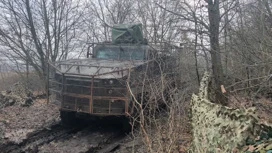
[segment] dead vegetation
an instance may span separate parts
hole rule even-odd
[[[28,76],[31,77],[31,82],[27,81],[25,77],[26,73],[21,73],[21,74],[9,72],[7,73],[1,73],[1,77],[0,81],[1,85],[0,100],[0,143],[2,144],[11,142],[15,143],[19,143],[26,139],[28,135],[33,132],[50,126],[55,123],[59,121],[59,114],[57,105],[51,104],[47,105],[46,100],[39,98],[43,95],[42,89],[42,85],[40,81],[37,76],[33,72]]]
[[[23,107],[19,105],[10,106],[2,109],[0,111],[0,124],[1,124],[0,128],[1,134],[0,136],[1,140],[1,144],[11,142],[18,143],[22,142],[23,139],[26,139],[27,135],[33,132],[50,126],[55,123],[59,122],[59,115],[58,108],[53,104],[51,104],[47,105],[45,99],[39,99],[34,102],[34,104],[28,107]]]
[[[256,99],[250,99],[247,97],[242,96],[238,95],[239,96],[235,95],[237,96],[231,96],[229,102],[229,107],[234,108],[241,109],[245,109],[249,108],[254,107],[256,111],[256,113],[262,122],[270,123],[271,125],[272,121],[272,111],[271,113],[272,105],[271,100],[267,98],[263,97]]]
[[[132,132],[132,139],[129,144],[135,143],[134,146],[130,146],[129,152],[159,152],[172,153],[176,152],[185,153],[189,149],[192,138],[190,120],[190,106],[189,104],[191,95],[197,87],[197,81],[191,82],[187,81],[191,78],[176,72],[186,73],[188,69],[184,69],[183,69],[177,65],[173,66],[174,67],[169,73],[169,69],[164,69],[161,64],[160,71],[160,77],[150,78],[152,76],[143,75],[143,86],[140,86],[141,90],[141,96],[137,96],[132,92],[131,92],[136,108],[137,113],[132,116],[132,124],[135,128]],[[189,56],[184,53],[177,58],[173,58],[173,63]],[[183,68],[188,67],[191,65],[182,65]],[[147,71],[142,73],[147,73]]]
[[[195,2],[192,6],[190,1],[175,1],[171,2],[167,0],[154,4],[153,1],[123,1],[115,0],[108,4],[104,1],[91,2],[86,5],[87,10],[81,9],[89,13],[84,19],[80,18],[89,26],[77,24],[75,28],[61,27],[72,31],[62,30],[68,35],[72,34],[71,39],[74,38],[82,38],[72,35],[74,29],[90,32],[88,35],[91,39],[87,41],[97,40],[108,41],[109,37],[109,27],[118,22],[126,23],[127,22],[135,21],[135,13],[140,18],[137,21],[145,23],[144,27],[145,33],[149,40],[158,43],[162,42],[166,40],[174,44],[181,44],[183,48],[179,56],[178,65],[176,72],[179,74],[177,87],[172,89],[166,89],[170,83],[163,77],[158,80],[152,80],[158,82],[146,82],[146,86],[150,89],[150,94],[148,99],[134,99],[137,104],[139,114],[132,119],[134,119],[132,123],[140,125],[139,131],[135,128],[132,138],[142,142],[136,144],[145,145],[138,152],[184,152],[190,143],[190,129],[189,104],[190,96],[193,92],[197,92],[198,84],[204,70],[211,70],[213,66],[220,66],[220,73],[224,73],[223,84],[226,88],[227,93],[229,97],[228,105],[232,108],[242,108],[256,107],[257,112],[262,121],[272,123],[271,82],[271,8],[272,2],[267,0],[259,1],[255,0],[249,1],[222,1],[214,0],[220,4],[221,11],[217,10],[220,16],[220,21],[216,21],[216,26],[221,29],[216,35],[221,39],[211,42],[207,39],[210,37],[209,26],[206,22],[208,19],[205,13],[209,8],[205,6],[212,0],[205,0],[204,4]],[[9,73],[1,73],[0,87],[0,91],[5,91],[0,94],[0,108],[4,107],[0,113],[6,112],[2,115],[1,123],[4,128],[9,128],[7,123],[11,123],[13,127],[18,122],[25,124],[24,120],[29,122],[38,121],[34,119],[26,119],[33,117],[30,115],[20,115],[30,111],[31,115],[33,111],[36,111],[33,116],[42,117],[37,112],[46,113],[51,114],[50,109],[56,111],[53,105],[45,105],[37,106],[35,102],[28,108],[22,107],[18,105],[25,105],[28,96],[19,97],[10,90],[10,85],[14,85],[18,82],[28,82],[32,91],[39,92],[43,90],[43,83],[37,79],[37,75],[29,76],[32,81],[26,81],[26,76],[8,72]],[[66,53],[62,48],[55,48],[55,51],[62,50],[63,52],[58,57],[68,58],[68,54],[73,50],[84,50],[86,46],[79,44],[82,48],[76,46],[72,43],[61,40],[63,48],[70,48]],[[49,51],[54,41],[49,39],[49,44],[40,47],[39,53],[31,49],[31,53],[40,55],[38,57],[45,58],[45,53]],[[26,37],[30,44],[23,45],[20,47],[32,48],[28,46],[34,46],[33,35]],[[44,39],[49,36],[53,35],[54,31],[48,30],[52,34],[42,31],[46,28],[36,28],[38,32],[45,34]],[[26,33],[21,33],[18,37],[18,41],[22,37],[29,35],[31,29],[27,29]],[[130,144],[124,144],[130,146],[133,152],[137,152],[133,139]],[[211,54],[218,56],[221,54],[221,59],[211,61]],[[5,20],[8,24],[17,25],[16,20]],[[45,67],[44,60],[41,60],[43,69],[37,69],[45,74]],[[14,35],[5,28],[10,26],[5,26],[3,30],[9,35]],[[165,89],[172,96],[165,98]],[[75,16],[85,17],[78,12],[76,11]],[[22,21],[21,27],[29,27]],[[9,44],[3,38],[2,44]],[[56,11],[66,10],[66,6]],[[120,6],[120,9],[112,9],[116,6]],[[8,118],[20,118],[13,121]],[[214,44],[209,49],[208,44]],[[162,104],[164,109],[158,109]],[[38,127],[43,124],[33,124]],[[71,15],[65,14],[64,16],[65,18]],[[22,58],[32,60],[36,58]],[[47,7],[39,8],[41,11]],[[168,29],[165,31],[165,27],[172,27]],[[8,7],[11,9],[20,7]],[[19,14],[13,14],[16,16],[22,16]],[[13,46],[5,46],[13,49]],[[31,54],[24,50],[27,54],[23,56]],[[151,23],[154,27],[146,24]],[[21,3],[14,3],[18,6]],[[125,5],[127,9],[122,9]],[[124,14],[120,16],[114,14]],[[20,54],[20,50],[15,50]],[[36,62],[33,66],[38,66]],[[213,3],[209,3],[211,7]],[[106,6],[107,10],[103,10]],[[45,118],[49,116],[42,116]]]

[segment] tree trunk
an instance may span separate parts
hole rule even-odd
[[[222,94],[221,89],[221,85],[223,85],[223,67],[221,62],[221,58],[219,42],[219,33],[220,15],[219,4],[219,0],[206,0],[206,1],[208,4],[208,9],[209,21],[210,25],[209,28],[210,36],[209,34],[210,40],[210,46],[211,52],[210,50],[211,55],[212,69],[214,79],[215,97],[215,101],[216,103],[220,103],[225,105],[227,102],[227,98]]]

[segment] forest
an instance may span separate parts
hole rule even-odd
[[[268,0],[90,0],[0,0],[0,92],[0,148],[6,152],[66,152],[119,152],[204,152],[262,152],[260,148],[255,145],[260,140],[267,153],[272,150],[272,129],[270,125],[272,121],[272,96],[271,79],[272,49],[272,1]],[[118,135],[113,125],[107,125],[100,130],[93,128],[85,128],[67,129],[61,127],[58,108],[54,102],[54,96],[50,90],[51,64],[65,61],[86,59],[91,45],[99,43],[108,43],[112,41],[112,29],[117,25],[129,25],[131,24],[141,24],[143,37],[147,40],[147,45],[155,50],[166,50],[172,59],[164,63],[160,61],[160,77],[156,79],[140,78],[143,74],[135,74],[148,92],[148,96],[143,95],[139,96],[133,94],[132,86],[127,85],[128,91],[134,102],[137,114],[129,119],[133,131],[123,137]],[[243,144],[229,144],[225,141],[218,140],[216,144],[199,144],[200,140],[196,140],[196,133],[200,135],[193,123],[197,120],[210,120],[205,117],[194,117],[198,112],[196,104],[206,109],[194,99],[195,94],[201,98],[202,93],[208,96],[203,101],[211,101],[206,108],[212,112],[213,108],[223,107],[228,114],[230,109],[250,112],[252,108],[259,121],[251,127],[267,127],[265,140],[259,135],[253,132],[255,140],[251,143],[245,140]],[[44,131],[39,135],[47,135],[46,140],[34,145],[30,139],[39,139],[30,135],[38,131]],[[100,133],[103,138],[88,139],[96,133]],[[171,68],[162,69],[161,65],[170,63]],[[174,74],[174,78],[167,78],[169,69]],[[216,139],[203,137],[203,142]],[[52,132],[59,137],[51,138]],[[100,121],[94,125],[101,127]],[[223,128],[224,132],[232,128]],[[206,148],[216,148],[213,151]],[[106,148],[115,148],[109,151]],[[108,130],[112,126],[113,131]],[[143,90],[142,94],[147,92]],[[71,146],[66,148],[62,146]]]

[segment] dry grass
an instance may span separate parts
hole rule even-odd
[[[155,134],[150,134],[151,140],[153,144],[152,145],[152,151],[154,152],[158,152],[179,153],[184,153],[188,151],[192,140],[192,136],[191,131],[190,122],[187,116],[176,116],[172,118],[170,117],[166,118],[162,118],[157,121],[154,126],[149,129],[148,133],[153,133]]]
[[[261,122],[266,122],[272,124],[272,103],[270,99],[263,97],[256,99],[251,99],[247,97],[239,95],[231,95],[229,99],[229,107],[234,108],[240,109],[244,109],[252,107],[255,107],[256,109],[256,113],[260,119]]]
[[[137,99],[136,101],[137,111],[139,114],[135,119],[136,124],[139,124],[140,130],[139,132],[142,138],[145,148],[146,152],[155,153],[159,152],[170,153],[179,153],[186,152],[189,148],[192,139],[191,130],[191,126],[189,117],[190,107],[189,102],[187,99],[190,94],[186,88],[182,89],[178,89],[171,86],[171,80],[170,80],[161,77],[161,81],[151,80],[155,82],[146,82],[147,87],[149,92],[148,99]],[[172,96],[165,96],[169,94]]]
[[[20,76],[17,73],[13,72],[4,72],[0,73],[0,91],[8,90],[12,84],[14,84],[20,80]]]
[[[22,73],[8,72],[3,72],[1,73],[0,74],[0,91],[9,90],[12,85],[18,82],[21,82],[25,84],[30,90],[38,92],[43,92],[44,88],[43,82],[40,79],[36,74],[32,72],[28,74],[28,80],[26,73]]]

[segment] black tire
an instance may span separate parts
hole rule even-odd
[[[124,117],[121,122],[122,124],[122,131],[128,134],[129,133],[130,133],[132,129],[132,125],[130,123],[130,118],[126,117]]]
[[[76,113],[74,112],[61,111],[60,114],[61,121],[63,125],[68,126],[72,126],[77,125],[77,122]]]

